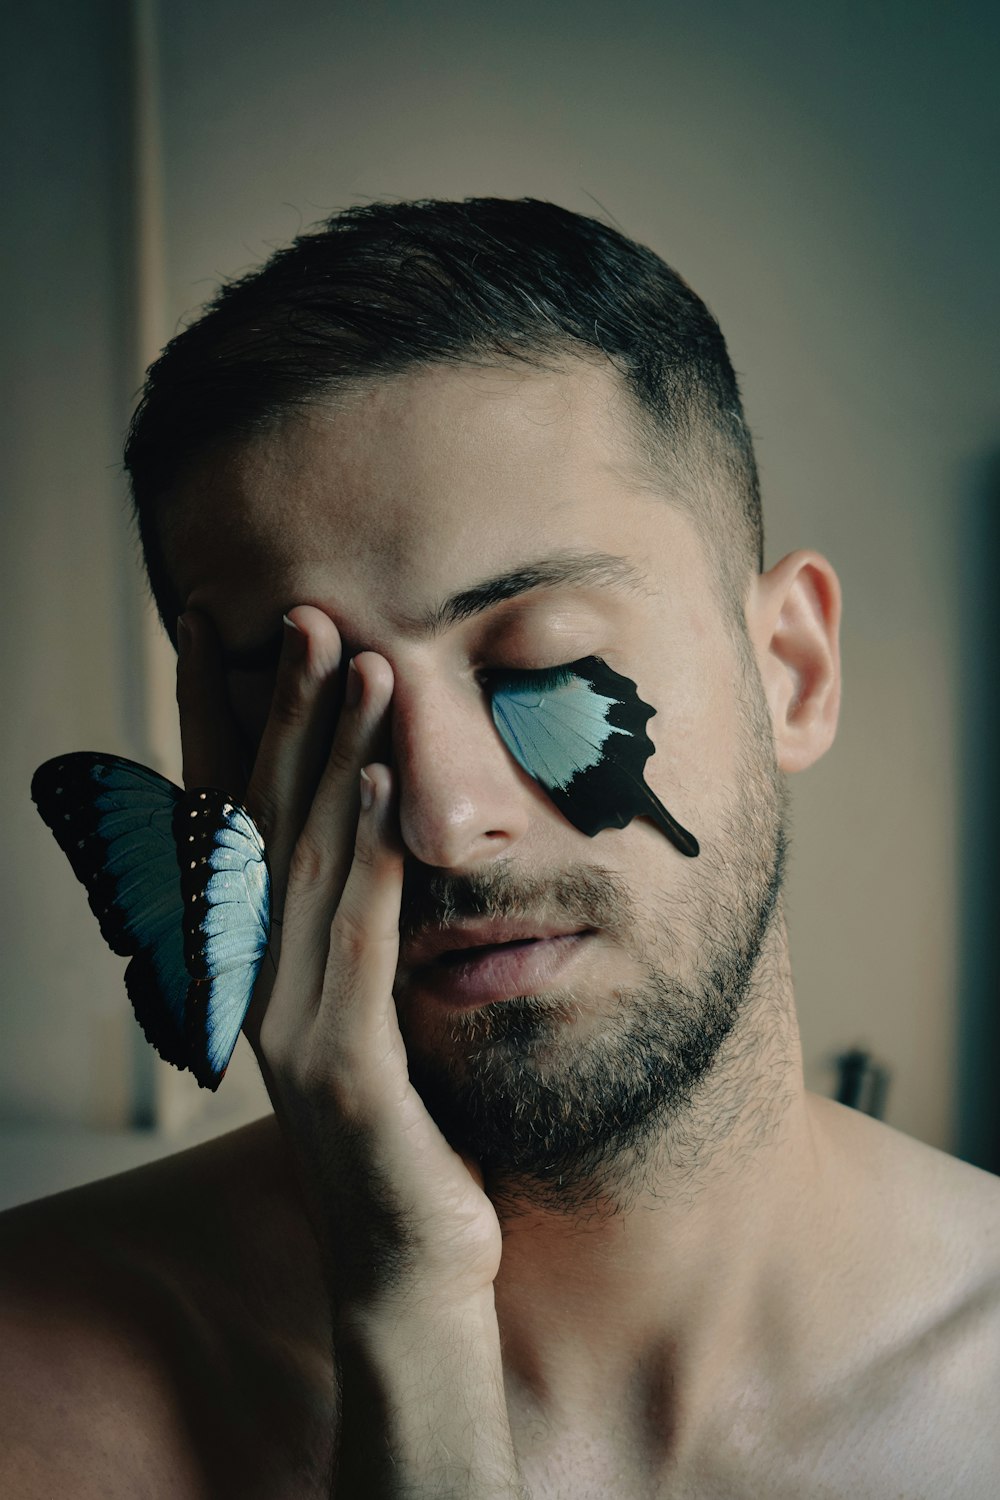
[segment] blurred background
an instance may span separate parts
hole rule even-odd
[[[781,0],[599,4],[591,0],[369,0],[362,6],[322,0],[40,0],[6,8],[2,24],[4,149],[2,493],[2,1001],[0,1005],[0,1205],[47,1193],[188,1145],[268,1109],[244,1042],[216,1097],[158,1062],[142,1040],[122,985],[123,962],[106,951],[80,885],[28,799],[34,767],[60,750],[101,749],[140,759],[179,780],[170,653],[151,621],[129,521],[119,452],[144,365],[217,286],[339,206],[381,198],[532,195],[608,220],[661,255],[697,288],[721,321],[741,382],[763,476],[768,565],[801,544],[825,551],[844,582],[844,708],[839,741],[821,765],[795,780],[788,908],[808,1087],[832,1095],[863,1053],[884,1070],[864,1094],[893,1126],[992,1170],[1000,1170],[1000,1001],[997,958],[998,540],[1000,473],[996,186],[1000,12],[986,4],[848,0],[831,7]]]

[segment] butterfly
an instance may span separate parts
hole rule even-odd
[[[186,792],[147,767],[113,755],[77,751],[48,760],[34,773],[31,796],[84,886],[104,938],[115,953],[132,956],[125,973],[126,989],[146,1038],[166,1061],[192,1072],[201,1086],[216,1090],[231,1058],[267,947],[270,928],[270,879],[263,839],[248,812],[220,790],[200,787]]]
[[[541,784],[562,814],[578,829],[592,837],[608,827],[623,828],[637,815],[647,815],[683,855],[698,856],[699,842],[667,810],[643,778],[645,764],[655,748],[644,727],[656,710],[639,697],[636,684],[597,657],[587,657],[546,670],[497,671],[489,673],[494,723],[512,755],[527,772]]]
[[[104,938],[116,953],[130,956],[124,979],[136,1015],[149,1042],[166,1061],[191,1071],[202,1086],[216,1090],[232,1055],[269,942],[272,887],[263,839],[249,812],[221,790],[205,787],[184,791],[149,768],[114,755],[75,751],[43,763],[32,779],[31,796],[84,886]],[[698,855],[698,841],[675,820],[644,781],[644,765],[655,748],[644,727],[655,710],[639,698],[635,683],[591,656],[553,669],[492,672],[488,681],[493,720],[501,738],[520,765],[541,784],[562,814],[589,837],[609,827],[623,828],[638,814],[649,816],[684,855]]]

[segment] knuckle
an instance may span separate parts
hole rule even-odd
[[[280,822],[280,811],[278,799],[272,789],[265,789],[254,788],[252,795],[248,789],[247,800],[248,810],[266,842],[273,838],[275,830]]]
[[[342,734],[338,734],[334,740],[328,758],[328,768],[339,777],[353,776],[356,772],[357,757],[345,742]]]
[[[288,672],[279,674],[275,684],[270,713],[271,720],[287,730],[303,728],[309,717],[312,704],[301,676]]]
[[[364,870],[371,870],[375,868],[376,862],[376,852],[370,840],[360,835],[356,840],[354,852],[354,864]]]
[[[262,1020],[258,1036],[259,1051],[276,1073],[286,1072],[290,1059],[285,1042],[284,1031],[273,1018],[270,1008]]]
[[[343,1055],[331,1056],[326,1048],[314,1048],[302,1062],[299,1071],[298,1082],[303,1095],[316,1100],[335,1105],[339,1116],[349,1102],[351,1091],[347,1067]]]
[[[289,869],[289,885],[301,888],[310,888],[324,883],[329,878],[330,862],[328,849],[308,831],[304,830],[299,836],[292,853]]]
[[[369,1092],[358,1084],[364,1073],[364,1061],[348,1043],[332,1048],[314,1038],[302,1048],[302,1055],[288,1057],[285,1084],[294,1091],[295,1096],[317,1119],[322,1120],[324,1131],[329,1141],[331,1131],[363,1128],[370,1114]]]
[[[342,901],[334,917],[331,928],[331,946],[340,958],[352,964],[356,964],[364,959],[370,949],[370,939],[367,926],[362,915],[350,903]]]

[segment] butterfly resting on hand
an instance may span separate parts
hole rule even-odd
[[[149,768],[113,755],[75,751],[43,763],[32,780],[31,796],[83,884],[105,940],[116,953],[132,957],[124,975],[131,1002],[148,1041],[166,1061],[191,1071],[202,1086],[216,1090],[233,1052],[268,945],[271,919],[270,876],[262,837],[249,813],[226,793],[210,787],[184,791]],[[644,728],[655,711],[639,698],[635,684],[593,656],[552,669],[490,672],[488,687],[495,726],[514,758],[542,786],[562,814],[589,837],[609,827],[624,828],[636,814],[648,816],[684,855],[697,856],[698,841],[677,823],[644,781],[644,765],[655,749]]]

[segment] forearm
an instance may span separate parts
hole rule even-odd
[[[334,1492],[335,1500],[521,1500],[525,1493],[518,1477],[505,1398],[498,1326],[491,1295],[475,1305],[391,1317],[350,1317],[341,1321],[336,1358],[341,1388],[337,1462]]]

